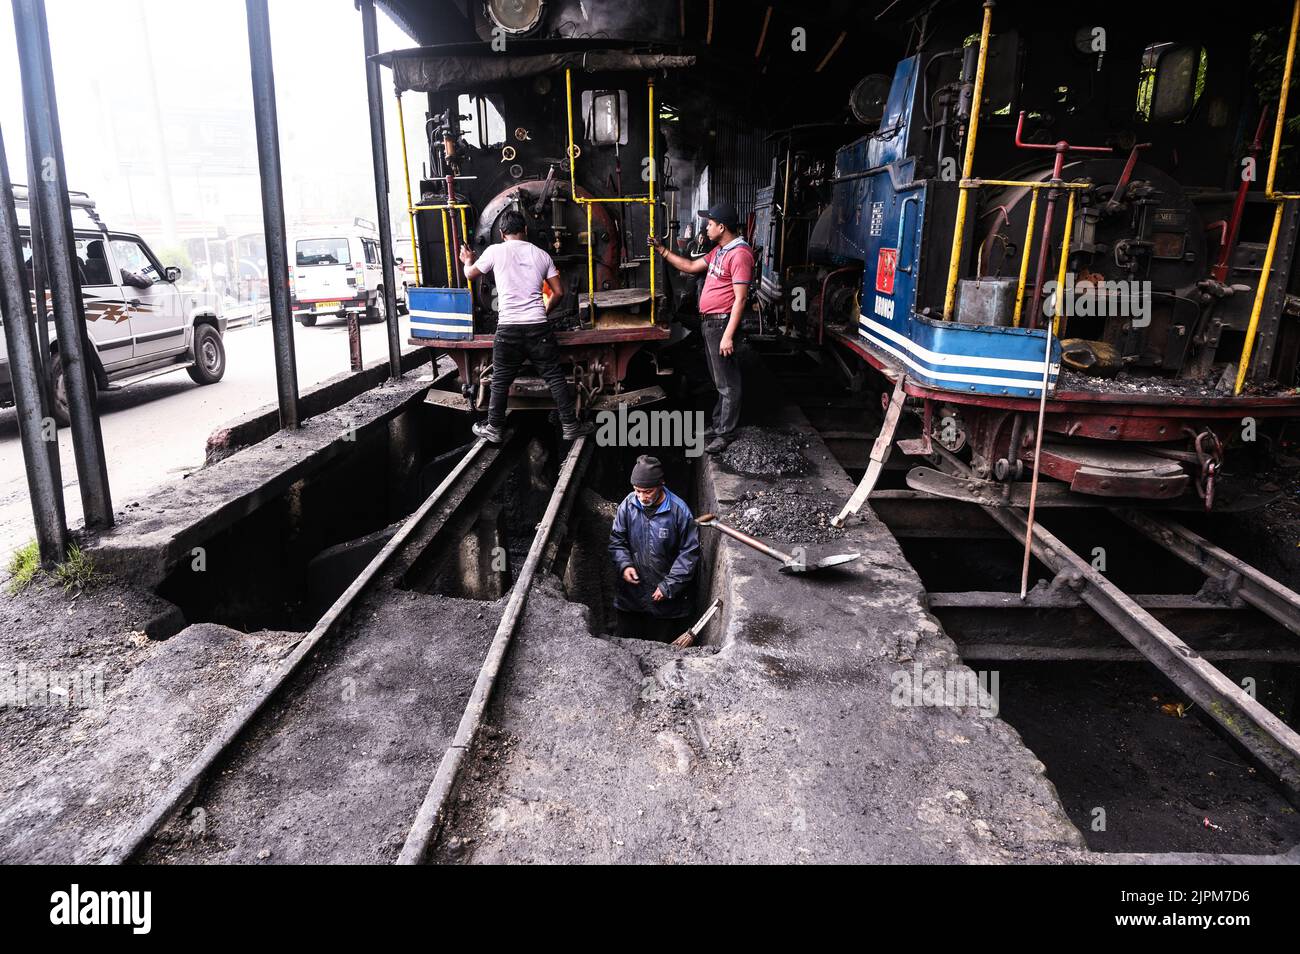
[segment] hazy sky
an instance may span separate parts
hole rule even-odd
[[[69,187],[91,193],[110,226],[138,231],[156,245],[170,244],[166,232],[174,228],[177,241],[223,227],[231,234],[261,231],[245,8],[243,0],[46,0]],[[376,219],[360,15],[350,0],[269,0],[288,224],[348,222],[355,216]],[[0,1],[0,122],[12,179],[27,181],[21,95],[11,9]],[[380,68],[387,123],[394,233],[407,231],[400,148],[390,71]],[[414,185],[422,161],[423,96],[409,93],[404,97]],[[380,50],[414,45],[380,8],[378,13]]]

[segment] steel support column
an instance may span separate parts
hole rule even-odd
[[[50,566],[66,559],[67,532],[58,454],[50,454],[50,443],[57,447],[56,434],[51,433],[52,441],[43,440],[44,424],[48,411],[40,383],[39,356],[34,338],[15,207],[3,140],[0,133],[0,311],[6,331],[6,346],[31,504],[42,565]]]
[[[389,197],[389,182],[385,142],[385,129],[380,87],[380,66],[372,59],[378,52],[376,15],[373,0],[358,0],[362,17],[371,142],[375,184],[378,228],[379,233],[389,357],[390,378],[396,379],[401,376],[401,348],[395,289],[395,267],[391,229]]]
[[[89,348],[79,276],[73,268],[76,257],[44,5],[43,0],[12,0],[31,165],[38,175],[29,186],[29,207],[33,217],[39,217],[58,338],[58,348],[70,413],[74,453],[86,527],[94,529],[108,528],[114,523],[108,476],[96,403],[96,379],[88,357]]]
[[[266,0],[246,0],[246,4],[254,114],[268,271],[268,283],[272,322],[280,422],[283,430],[300,426],[298,383],[288,283],[289,271],[278,133],[278,126],[268,9]]]

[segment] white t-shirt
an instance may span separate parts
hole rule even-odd
[[[525,240],[504,240],[500,243],[489,246],[473,264],[481,272],[494,274],[497,291],[498,325],[514,325],[544,323],[548,320],[541,292],[544,281],[559,274],[550,255],[539,247]]]

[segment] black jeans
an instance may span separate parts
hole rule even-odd
[[[569,427],[577,423],[574,395],[559,363],[560,354],[555,333],[549,323],[512,326],[499,324],[494,337],[492,374],[488,423],[499,429],[504,427],[509,389],[526,361],[530,362],[549,386],[561,423]]]
[[[735,350],[728,358],[719,355],[719,346],[729,321],[729,315],[719,316],[703,315],[701,320],[709,371],[718,393],[718,399],[712,413],[712,424],[715,434],[726,437],[733,436],[739,425],[741,402],[741,372],[739,359],[740,335],[738,331],[735,337]]]

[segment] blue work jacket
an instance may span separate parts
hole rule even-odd
[[[611,531],[609,550],[618,573],[615,606],[618,610],[646,613],[659,618],[680,618],[690,612],[690,584],[695,575],[700,557],[698,530],[689,506],[665,487],[663,498],[651,512],[642,506],[634,493],[630,493],[619,505]],[[641,582],[633,585],[622,578],[623,570],[634,565]],[[651,598],[657,586],[667,598],[657,603]]]

